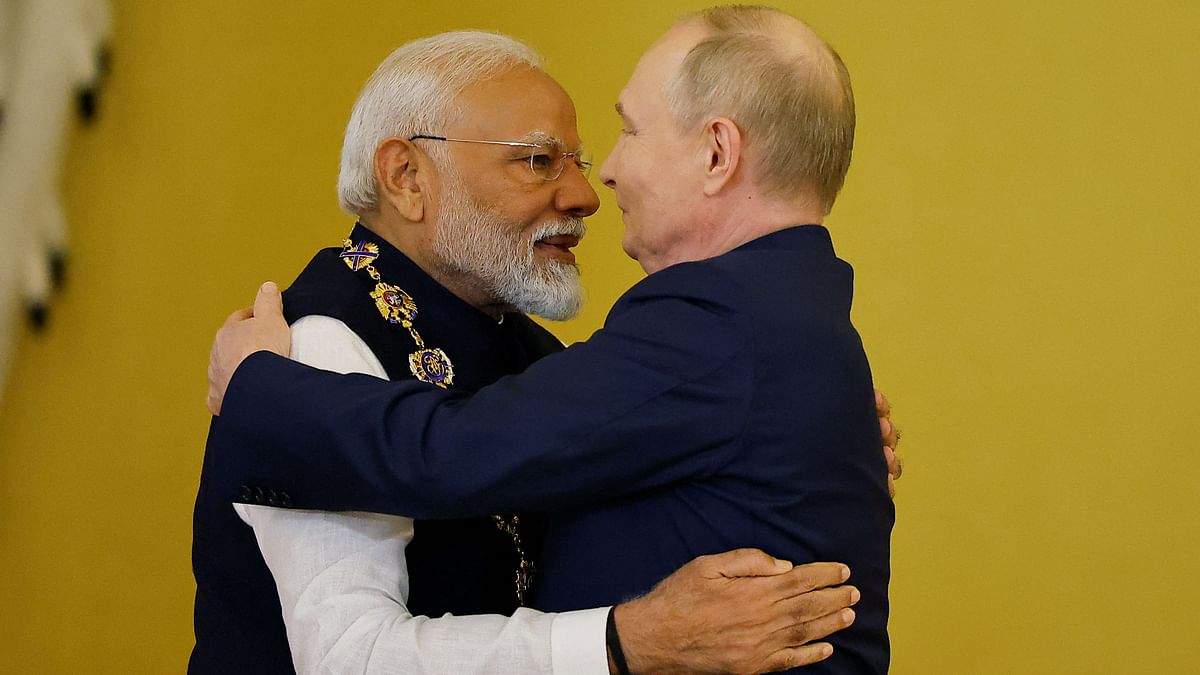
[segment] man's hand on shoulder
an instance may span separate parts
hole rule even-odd
[[[266,282],[259,289],[253,307],[239,310],[230,315],[217,333],[210,353],[207,406],[212,414],[219,415],[225,393],[234,372],[245,358],[255,352],[265,350],[284,356],[290,353],[290,331],[283,315],[281,293],[274,282]]]
[[[888,468],[888,478],[887,485],[890,496],[894,499],[896,494],[895,483],[902,475],[902,464],[896,450],[900,437],[900,432],[891,420],[891,409],[889,401],[881,391],[875,389],[875,403],[880,425],[881,436],[883,440],[883,450]]]
[[[842,584],[849,576],[849,568],[839,563],[815,563],[794,567],[787,561],[778,560],[757,549],[742,549],[694,559],[658,584],[650,593],[617,606],[614,614],[619,641],[632,673],[761,673],[787,669],[818,662],[832,654],[832,645],[817,641],[851,624],[855,616],[851,606],[860,598],[857,588]]]

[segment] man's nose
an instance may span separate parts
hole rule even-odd
[[[599,176],[604,185],[611,189],[615,189],[615,176],[613,170],[613,159],[616,154],[616,147],[613,151],[608,155],[600,167]]]
[[[556,196],[556,208],[574,217],[584,217],[592,215],[598,210],[600,203],[598,195],[580,168],[570,162],[558,179],[559,184]]]

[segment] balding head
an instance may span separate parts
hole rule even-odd
[[[784,199],[808,198],[825,214],[831,209],[850,164],[856,117],[849,75],[839,56],[805,23],[781,11],[769,7],[729,6],[713,8],[682,18],[662,40],[663,46],[672,42],[693,45],[679,59],[677,69],[668,81],[668,103],[679,125],[687,130],[713,116],[729,117],[744,134],[751,169],[763,191]]]

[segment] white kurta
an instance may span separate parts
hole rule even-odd
[[[238,504],[233,507],[254,530],[260,548],[277,585],[294,664],[299,673],[381,673],[431,674],[508,673],[526,675],[605,675],[609,672],[604,636],[608,607],[555,614],[520,607],[511,617],[492,615],[413,617],[406,606],[410,583],[403,551],[414,535],[412,518],[368,513],[334,513]],[[366,344],[342,322],[323,316],[303,317],[292,326],[292,359],[317,367],[342,373],[357,372],[387,379],[386,371]]]

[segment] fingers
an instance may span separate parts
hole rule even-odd
[[[770,610],[773,614],[784,618],[787,625],[796,626],[835,614],[856,604],[861,598],[861,594],[856,587],[847,585],[830,588],[819,589],[779,600]],[[799,645],[800,641],[792,644]]]
[[[884,453],[887,463],[888,472],[887,479],[887,487],[890,498],[894,499],[896,495],[895,481],[899,479],[903,472],[903,465],[901,460],[898,455],[892,447],[884,446]]]
[[[225,321],[225,324],[234,323],[252,318],[254,315],[254,311],[252,307],[246,307],[237,310],[230,314]]]
[[[880,430],[884,445],[895,450],[900,439],[900,433],[898,429],[890,419],[891,409],[890,403],[882,392],[876,389],[875,392],[875,403],[880,426]],[[898,478],[899,474],[894,474]]]
[[[808,664],[827,658],[832,652],[832,648],[824,643],[808,643],[825,638],[853,624],[857,614],[850,607],[862,597],[856,588],[848,586],[834,588],[823,589],[804,594],[783,603],[778,609],[786,608],[788,612],[786,624],[772,635],[772,640],[782,647],[768,659],[768,670],[780,670]]]
[[[222,399],[221,390],[218,382],[219,378],[219,370],[217,364],[218,356],[217,344],[215,340],[213,346],[210,352],[210,358],[206,373],[207,377],[208,387],[206,406],[211,414],[215,416],[219,415]]]
[[[773,672],[787,670],[819,662],[831,656],[833,652],[832,644],[821,642],[798,647],[781,649],[771,656],[766,662],[762,670],[766,672]]]
[[[212,415],[219,416],[221,407],[222,400],[214,388],[210,386],[206,402],[206,406]]]
[[[899,432],[889,418],[883,417],[879,417],[880,432],[885,446],[894,448],[898,442],[899,438]]]
[[[253,311],[253,316],[258,318],[271,317],[277,317],[282,318],[283,314],[282,301],[280,292],[276,284],[271,281],[267,281],[260,287],[255,300]]]
[[[256,318],[277,321],[281,328],[276,328],[272,323],[260,324],[268,326],[267,333],[282,331],[282,342],[278,339],[274,340],[277,344],[272,345],[269,341],[261,346],[283,355],[289,351],[287,328],[282,312],[282,300],[277,284],[268,281],[259,288],[253,307],[242,308],[230,314],[217,334],[211,349],[207,375],[209,387],[205,405],[213,415],[219,415],[225,388],[228,384],[228,376],[246,355],[254,350],[245,350],[242,343],[247,343],[254,334],[245,332],[248,325],[243,323]]]
[[[850,577],[850,570],[846,565],[839,563],[818,562],[797,566],[785,575],[771,581],[778,583],[776,591],[781,599],[797,596],[808,592],[841,584]]]
[[[850,608],[845,608],[835,612],[805,623],[792,625],[785,630],[785,643],[789,646],[799,646],[817,640],[825,638],[852,625],[856,618],[856,612]]]
[[[718,554],[700,557],[695,560],[703,566],[703,575],[707,578],[724,578],[770,576],[779,575],[793,570],[793,563],[775,558],[758,549],[744,548]]]
[[[215,416],[219,415],[222,397],[220,394],[220,389],[217,383],[218,377],[218,372],[216,364],[217,349],[215,341],[210,353],[210,359],[207,370],[208,391],[207,393],[206,406],[211,414]]]
[[[206,401],[206,406],[211,414],[218,416],[221,402],[216,385],[217,378],[218,342],[214,337],[214,341],[210,349],[209,360],[206,373],[208,385]],[[249,314],[249,307],[233,312],[226,320],[226,324],[241,320],[238,316],[242,313]]]
[[[221,389],[218,382],[219,376],[218,370],[215,361],[215,346],[214,349],[214,354],[210,355],[210,360],[207,372],[208,389],[206,401],[206,406],[211,414],[215,416],[219,416],[221,404],[223,398]]]
[[[885,446],[884,451],[885,458],[887,462],[888,472],[891,477],[896,478],[900,478],[903,470],[902,464],[895,450],[891,447]]]
[[[876,389],[874,390],[875,398],[875,403],[878,416],[882,418],[890,417],[891,408],[890,403],[884,394],[880,390]]]

